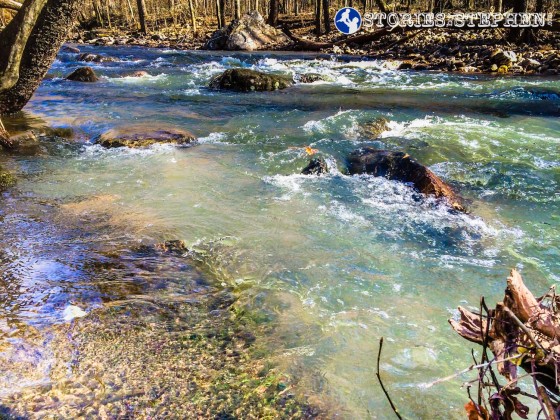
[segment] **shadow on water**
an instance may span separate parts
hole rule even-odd
[[[26,420],[30,417],[15,414],[14,412],[7,407],[1,404],[0,405],[0,420]]]

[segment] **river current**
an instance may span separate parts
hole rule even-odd
[[[164,279],[153,274],[139,286],[108,291],[101,285],[126,280],[107,278],[91,283],[83,261],[115,244],[179,239],[205,259],[211,281],[233,290],[250,310],[261,313],[271,327],[262,339],[269,358],[315,401],[328,401],[329,410],[343,418],[390,418],[392,411],[375,379],[375,363],[380,336],[386,338],[381,366],[383,378],[400,410],[409,418],[465,418],[463,406],[469,399],[461,383],[474,377],[467,375],[427,389],[422,385],[465,368],[472,363],[471,345],[456,335],[447,324],[459,305],[478,308],[481,294],[491,303],[501,299],[509,269],[517,267],[537,296],[560,280],[560,78],[526,78],[397,71],[394,63],[302,54],[264,53],[225,54],[125,47],[86,47],[81,50],[118,57],[119,61],[92,65],[102,80],[94,84],[70,82],[62,78],[79,65],[73,53],[61,53],[25,111],[54,127],[73,127],[78,139],[67,143],[45,138],[46,152],[36,156],[1,156],[0,163],[20,177],[15,192],[7,192],[0,204],[3,267],[0,271],[0,356],[9,367],[23,357],[34,361],[10,370],[0,387],[0,397],[48,382],[51,356],[39,342],[33,351],[15,351],[31,329],[46,330],[64,322],[64,307],[73,303],[90,315],[110,300],[165,291],[162,299],[175,296],[196,282],[189,268],[175,270]],[[364,145],[407,152],[455,188],[466,200],[469,214],[451,212],[443,203],[417,195],[410,186],[382,178],[345,175],[345,158],[352,151]],[[214,91],[206,87],[211,77],[234,66],[284,74],[322,74],[326,81],[297,85],[282,91],[246,94]],[[154,146],[146,150],[104,149],[92,142],[110,128],[133,125],[170,126],[191,131],[199,140],[193,147]],[[328,161],[330,173],[324,176],[299,175],[309,160],[307,145]],[[389,129],[377,139],[368,138],[360,127],[380,116],[389,120]],[[142,77],[127,76],[138,69],[149,73]],[[51,215],[49,208],[64,208],[62,215]]]

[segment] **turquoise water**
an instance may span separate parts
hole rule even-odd
[[[266,314],[273,328],[267,340],[271,359],[293,377],[316,400],[327,401],[342,418],[388,418],[392,413],[374,377],[379,337],[386,339],[382,368],[384,379],[399,409],[410,418],[463,418],[467,392],[460,387],[469,375],[428,389],[421,385],[471,365],[470,346],[451,331],[446,319],[455,316],[457,305],[478,307],[481,294],[491,303],[502,298],[508,270],[517,266],[537,295],[560,280],[560,78],[512,78],[395,71],[396,64],[374,61],[341,61],[308,55],[272,54],[218,54],[134,48],[82,48],[85,52],[100,52],[121,58],[119,62],[93,65],[102,80],[95,84],[71,83],[60,78],[78,65],[71,54],[61,53],[27,110],[55,126],[75,128],[79,142],[70,146],[51,145],[43,156],[13,158],[8,164],[22,176],[17,188],[24,196],[62,206],[74,214],[101,214],[117,227],[95,237],[95,241],[183,239],[190,247],[208,253],[217,282],[234,287],[248,307]],[[59,321],[59,301],[79,300],[86,312],[99,307],[99,293],[82,287],[36,299],[45,287],[44,276],[50,283],[79,281],[79,275],[60,257],[77,242],[86,247],[89,241],[71,236],[65,247],[53,249],[57,266],[43,262],[47,240],[56,234],[35,226],[39,245],[32,264],[11,275],[27,279],[17,293],[18,305],[4,305],[1,313],[19,324],[40,326]],[[421,197],[408,186],[380,178],[344,175],[345,156],[363,145],[406,151],[447,181],[466,199],[470,214],[457,214],[433,199]],[[205,87],[211,77],[231,67],[246,67],[268,72],[323,74],[327,80],[276,92],[245,94],[210,91]],[[90,142],[108,128],[133,125],[145,127],[172,126],[192,131],[200,140],[190,148],[158,146],[145,150],[105,150]],[[329,164],[331,174],[319,177],[298,175],[309,159],[304,147],[316,148]],[[388,118],[390,130],[376,140],[367,139],[359,127],[380,116]],[[150,74],[139,79],[125,76],[140,69]]]

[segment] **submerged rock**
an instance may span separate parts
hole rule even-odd
[[[172,127],[159,129],[154,129],[145,124],[116,128],[110,130],[104,133],[98,138],[96,143],[108,148],[126,147],[135,148],[147,147],[156,144],[167,144],[186,145],[191,144],[196,141],[195,136],[189,132],[177,129]]]
[[[303,169],[301,173],[305,175],[319,175],[328,173],[328,167],[326,161],[321,157],[315,158],[311,160],[307,166]]]
[[[311,73],[309,74],[299,74],[295,76],[295,80],[299,83],[313,83],[319,81],[326,81],[326,80],[325,76],[319,74]]]
[[[76,57],[78,61],[89,62],[101,63],[106,62],[115,62],[119,61],[117,58],[113,57],[96,54],[87,53],[83,53]]]
[[[71,46],[67,45],[63,45],[60,50],[62,52],[71,53],[75,53],[79,54],[81,52],[78,48]]]
[[[156,244],[156,249],[163,252],[167,252],[180,254],[184,254],[189,251],[184,241],[180,240],[168,240],[161,243]]]
[[[375,139],[379,137],[384,131],[388,131],[390,129],[388,124],[389,120],[384,117],[378,117],[365,123],[360,126],[360,131],[363,136],[371,139]]]
[[[95,82],[99,80],[99,79],[91,67],[82,67],[75,70],[69,75],[66,78],[67,80],[83,82]]]
[[[282,44],[286,44],[290,42],[289,38],[281,31],[267,24],[261,15],[256,11],[252,11],[242,16],[240,19],[234,21],[227,27],[214,32],[211,38],[203,48],[213,50],[243,50],[250,51],[273,47]]]
[[[364,147],[351,153],[348,159],[348,169],[351,174],[361,174],[365,173],[407,183],[412,183],[417,190],[424,194],[433,195],[438,198],[446,198],[451,206],[455,209],[461,211],[466,211],[461,203],[459,198],[447,184],[425,166],[412,159],[409,155],[403,152],[395,152],[375,149],[370,147]]]
[[[288,76],[272,74],[268,74],[248,69],[241,69],[237,68],[227,70],[223,73],[213,78],[210,82],[209,88],[247,92],[254,91],[270,91],[287,88],[294,83],[292,78]]]

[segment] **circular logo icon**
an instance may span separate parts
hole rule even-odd
[[[336,14],[334,20],[335,25],[338,30],[344,34],[349,35],[356,33],[360,29],[362,22],[362,18],[360,12],[354,8],[348,7],[344,7],[339,10]]]

